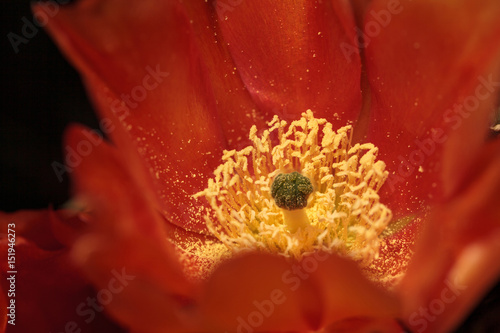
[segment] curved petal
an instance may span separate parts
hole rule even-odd
[[[223,39],[217,20],[216,1],[185,1],[183,3],[193,29],[197,44],[203,57],[214,94],[221,126],[227,139],[229,147],[239,149],[243,145],[248,145],[248,136],[251,126],[256,125],[259,129],[267,126],[265,121],[271,121],[273,114],[257,108],[240,76],[237,68],[229,52],[227,43]]]
[[[220,28],[242,79],[257,105],[262,110],[279,114],[280,118],[288,120],[298,118],[302,112],[312,108],[317,118],[324,117],[338,127],[344,126],[349,121],[354,122],[358,117],[361,106],[360,76],[361,72],[359,53],[355,40],[356,34],[354,20],[350,5],[347,1],[324,1],[320,2],[300,1],[232,1],[219,0],[216,5]]]
[[[11,288],[10,281],[6,279],[12,276],[5,260],[2,262],[0,273],[0,289],[10,293],[15,292],[14,296],[8,299],[15,299],[15,326],[8,324],[6,332],[60,332],[69,329],[87,333],[94,332],[125,332],[113,323],[100,311],[96,311],[86,303],[90,299],[95,298],[95,291],[70,261],[66,250],[48,251],[40,249],[33,243],[16,234],[15,257],[15,287]],[[7,254],[8,244],[7,239],[2,237],[0,241],[0,251]],[[14,319],[8,316],[7,320]]]
[[[339,321],[354,317],[383,318],[397,318],[400,313],[399,301],[396,297],[385,290],[368,281],[362,274],[358,266],[352,261],[335,256],[322,253],[317,253],[312,256],[305,259],[301,262],[302,269],[313,274],[314,282],[320,292],[319,297],[323,306],[323,325],[327,326]]]
[[[365,17],[364,30],[367,70],[371,88],[372,112],[369,139],[380,148],[380,158],[386,162],[391,175],[382,193],[397,216],[404,215],[417,209],[430,200],[439,200],[452,194],[464,171],[469,167],[474,155],[486,138],[493,109],[494,93],[498,86],[494,69],[498,64],[500,44],[500,25],[497,18],[500,14],[500,3],[494,0],[478,1],[471,0],[423,1],[406,1],[374,0]]]
[[[24,210],[11,213],[0,212],[0,225],[2,234],[7,234],[8,224],[15,224],[15,231],[16,235],[24,238],[35,244],[38,248],[51,251],[55,250],[59,250],[63,247],[54,234],[50,224],[51,220],[50,216],[52,212],[51,210]]]
[[[171,222],[194,229],[204,228],[204,223],[200,223],[200,206],[190,196],[203,189],[207,178],[219,163],[219,159],[226,141],[220,126],[213,94],[202,57],[195,44],[192,30],[183,9],[175,1],[160,1],[156,0],[125,2],[115,0],[99,1],[86,0],[61,9],[49,22],[47,27],[61,47],[83,75],[90,93],[98,105],[102,124],[106,123],[104,130],[124,150],[139,151],[140,161],[126,161],[133,164],[141,163],[152,179],[164,214]],[[34,7],[36,13],[48,12],[50,6],[40,4]]]
[[[393,296],[375,286],[363,277],[357,266],[351,261],[323,253],[316,253],[297,263],[288,263],[282,258],[256,254],[239,257],[220,266],[213,274],[204,287],[204,292],[201,302],[201,308],[211,320],[212,329],[240,329],[260,331],[273,330],[287,331],[316,330],[346,318],[355,317],[392,318],[399,314],[398,303]]]
[[[139,184],[134,183],[134,177],[123,167],[124,162],[115,148],[102,141],[99,145],[95,146],[91,154],[81,160],[80,164],[75,166],[73,180],[76,195],[75,202],[87,208],[89,221],[97,234],[110,236],[118,241],[131,241],[144,250],[158,251],[154,260],[164,261],[162,265],[145,269],[152,274],[157,275],[160,281],[174,283],[171,288],[181,291],[187,289],[172,248],[167,244],[167,237],[161,215],[156,211],[147,192],[143,192]],[[79,126],[69,128],[66,137],[67,145],[76,150],[80,143],[88,140],[88,130]],[[162,275],[168,275],[169,279]],[[144,241],[143,246],[139,244]]]
[[[50,226],[55,238],[62,244],[69,248],[78,237],[82,235],[85,230],[87,226],[85,220],[84,213],[77,211],[69,209],[62,210],[54,211],[49,209],[49,214]]]
[[[111,289],[111,281],[118,279],[116,275],[122,276],[125,282],[113,296],[116,301],[110,302],[106,307],[111,314],[127,325],[137,325],[143,315],[151,320],[148,327],[183,326],[184,321],[175,314],[177,310],[181,311],[182,305],[179,299],[191,299],[195,291],[193,285],[186,280],[172,246],[167,241],[169,236],[166,232],[161,214],[156,210],[148,192],[141,189],[139,184],[135,184],[133,176],[123,167],[124,163],[116,149],[102,141],[74,168],[73,177],[76,193],[74,203],[87,208],[88,222],[90,226],[89,233],[77,240],[72,253],[73,257],[93,283],[100,289]],[[76,126],[69,129],[67,135],[67,145],[74,149],[88,137],[86,130]],[[132,305],[142,304],[140,313],[131,317]],[[160,311],[171,313],[170,316],[159,316]],[[149,307],[159,310],[146,314]]]
[[[310,281],[303,281],[299,279],[297,285],[292,268],[283,258],[261,254],[251,254],[239,257],[222,264],[205,284],[200,301],[200,308],[207,323],[205,324],[209,331],[267,331],[306,331],[319,324],[321,309],[319,303],[313,304],[314,297],[318,292]]]
[[[500,250],[500,214],[498,208],[500,204],[500,139],[485,148],[475,169],[478,173],[474,182],[470,182],[455,198],[437,208],[424,229],[421,240],[417,245],[416,253],[405,277],[402,282],[400,292],[404,295],[406,320],[413,329],[428,328],[430,332],[448,331],[459,324],[464,315],[474,306],[496,281],[500,273],[500,266],[497,256]]]
[[[102,306],[120,323],[127,327],[142,332],[160,332],[165,331],[184,332],[196,322],[191,317],[191,322],[186,319],[190,313],[191,304],[190,297],[186,296],[194,292],[192,288],[177,282],[176,271],[171,269],[162,254],[159,246],[147,245],[150,240],[144,237],[92,234],[81,238],[76,242],[72,254],[75,261],[80,265],[87,276],[103,295]]]

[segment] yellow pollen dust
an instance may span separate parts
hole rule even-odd
[[[377,258],[381,239],[380,235],[384,231],[392,217],[391,211],[379,201],[378,191],[388,176],[384,162],[375,160],[379,149],[370,143],[352,145],[352,126],[346,126],[334,131],[331,123],[314,117],[309,109],[300,119],[289,124],[275,116],[260,136],[255,125],[251,128],[249,138],[254,144],[240,150],[223,151],[222,163],[214,172],[214,177],[208,181],[208,187],[194,196],[207,198],[213,211],[206,215],[207,228],[233,253],[252,250],[269,252],[300,260],[305,254],[320,250],[335,253],[355,259],[364,267]],[[290,173],[296,171],[310,180],[314,190],[308,199],[306,208],[287,212],[277,206],[271,195],[271,186],[275,177],[282,173]],[[296,214],[306,214],[308,223],[294,229],[288,228],[285,219],[289,212]]]

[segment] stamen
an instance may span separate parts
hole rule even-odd
[[[326,120],[314,118],[312,111],[302,113],[302,118],[289,124],[275,116],[269,124],[269,128],[259,135],[256,126],[251,127],[249,138],[253,144],[241,150],[224,151],[221,164],[214,172],[214,178],[209,180],[207,188],[194,196],[206,198],[212,207],[205,219],[209,230],[233,253],[251,250],[266,251],[297,259],[315,251],[326,251],[353,258],[363,266],[369,265],[378,255],[381,237],[392,216],[391,211],[379,201],[378,191],[388,176],[384,162],[376,160],[378,149],[371,143],[351,145],[352,131],[351,126],[342,127],[335,132]]]

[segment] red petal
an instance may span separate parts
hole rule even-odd
[[[176,297],[192,297],[194,287],[186,281],[172,247],[167,241],[168,236],[164,228],[164,222],[150,198],[152,194],[134,182],[134,177],[123,166],[123,162],[116,149],[103,142],[93,148],[92,154],[84,158],[74,169],[74,180],[77,195],[75,201],[87,207],[91,233],[76,242],[73,252],[74,258],[94,284],[102,289],[109,288],[110,280],[117,274],[124,274],[131,277],[121,292],[112,296],[115,301],[108,304],[107,309],[122,322],[137,329],[137,325],[145,318],[151,327],[165,327],[165,325],[182,325],[174,312],[180,309],[181,305]],[[68,146],[74,149],[84,140],[89,140],[84,130],[74,126],[68,132],[67,138]],[[137,312],[132,317],[133,309]],[[140,310],[136,305],[141,303]],[[173,313],[167,317],[165,313]]]
[[[406,215],[405,210],[414,211],[425,203],[451,194],[460,180],[463,173],[470,165],[475,153],[483,143],[488,131],[494,97],[493,90],[497,84],[484,84],[492,75],[494,66],[498,65],[498,53],[500,45],[500,25],[498,19],[500,12],[500,3],[495,0],[479,2],[472,0],[456,1],[452,0],[437,2],[432,0],[399,2],[387,0],[375,0],[365,19],[365,41],[367,70],[371,87],[372,119],[369,139],[380,148],[381,156],[393,174],[389,179],[383,195],[390,204],[397,216]],[[463,111],[457,111],[456,106],[464,106]]]
[[[82,213],[72,210],[61,210],[55,211],[49,210],[50,225],[55,237],[63,244],[69,248],[77,238],[82,235],[82,232],[86,229],[86,224],[84,220],[82,220]]]
[[[216,1],[187,1],[183,3],[185,7],[195,34],[196,41],[207,69],[217,106],[220,122],[230,147],[238,148],[243,144],[248,145],[248,137],[251,126],[255,125],[259,128],[267,127],[264,120],[270,121],[272,117],[270,113],[265,114],[257,108],[240,76],[237,68],[229,52],[227,43],[223,40],[219,25],[217,23],[217,14],[214,10]]]
[[[239,330],[255,329],[260,331],[273,330],[288,331],[315,330],[329,325],[337,321],[352,317],[364,316],[378,318],[393,317],[398,314],[397,301],[389,294],[367,281],[353,262],[330,255],[318,253],[291,265],[281,258],[255,254],[237,258],[220,266],[214,273],[205,286],[205,292],[201,304],[214,329]],[[273,294],[279,293],[282,297],[274,299]]]
[[[76,191],[76,201],[87,205],[89,218],[97,232],[123,240],[147,238],[149,241],[142,247],[145,251],[149,246],[158,247],[156,256],[165,263],[160,267],[151,267],[146,270],[156,274],[168,274],[180,290],[185,287],[182,277],[176,275],[179,268],[171,248],[167,245],[166,234],[162,218],[155,209],[150,199],[152,194],[142,188],[134,182],[134,177],[123,166],[123,162],[117,150],[103,142],[93,148],[92,154],[82,159],[79,165],[74,167],[74,184]],[[68,130],[66,143],[75,150],[78,144],[88,139],[87,130],[78,126],[74,126]]]
[[[190,298],[184,295],[194,293],[193,288],[178,282],[179,274],[165,258],[161,247],[156,244],[148,244],[149,239],[141,236],[134,236],[114,235],[92,235],[79,239],[74,248],[73,257],[81,266],[87,276],[98,289],[111,291],[112,298],[111,302],[103,302],[104,308],[119,322],[131,329],[142,332],[182,331],[193,324],[183,320],[182,315],[190,304]]]
[[[359,31],[363,31],[364,19],[367,12],[373,0],[351,0],[351,6],[352,4],[354,14]],[[367,96],[369,93],[369,88],[366,94]],[[367,90],[364,87],[363,91]],[[363,73],[364,75],[367,73]],[[362,61],[364,60],[363,58]]]
[[[33,219],[34,214],[20,213],[9,214],[9,223],[15,223],[15,265],[14,270],[18,273],[9,273],[12,269],[4,259],[0,266],[0,282],[2,309],[2,324],[4,319],[5,310],[5,302],[15,300],[15,326],[7,323],[7,331],[3,330],[0,323],[0,331],[5,332],[61,332],[69,329],[84,332],[123,332],[120,328],[107,319],[101,311],[96,311],[86,304],[87,300],[96,297],[95,291],[70,261],[66,250],[48,251],[41,249],[34,243],[21,236],[26,223],[41,223],[44,218],[47,225],[48,218],[46,213],[39,212],[38,219]],[[7,253],[9,247],[7,238],[4,233],[0,239],[0,252]],[[14,286],[8,279],[15,275]],[[2,234],[7,225],[2,222]],[[80,315],[81,311],[85,311],[84,315]],[[8,321],[14,317],[6,317]],[[28,216],[28,220],[21,219]]]
[[[291,266],[282,258],[259,254],[253,254],[237,258],[223,264],[215,271],[204,287],[204,293],[200,302],[200,306],[205,316],[210,331],[233,331],[240,330],[273,331],[298,331],[310,329],[313,325],[317,326],[321,313],[320,304],[312,302],[318,292],[312,281],[303,281],[299,279],[300,289],[295,288]]]
[[[326,1],[320,2],[298,1],[293,2],[259,1],[242,1],[232,4],[225,1],[218,1],[216,6],[220,27],[242,78],[253,98],[261,110],[279,114],[282,118],[295,119],[307,109],[312,109],[317,117],[325,117],[337,127],[344,126],[347,122],[357,120],[361,105],[360,82],[361,69],[358,51],[355,41],[354,19],[348,1]]]
[[[324,325],[329,325],[338,321],[353,317],[386,318],[394,318],[398,316],[400,312],[398,301],[396,298],[385,290],[376,286],[364,277],[358,267],[354,262],[331,255],[317,253],[309,258],[302,261],[302,267],[306,272],[313,271],[316,288],[320,291],[319,297],[318,301],[322,302],[324,309]],[[318,266],[317,270],[313,269]]]
[[[394,333],[398,333],[405,332],[401,326],[401,325],[396,322],[395,319],[389,318],[378,319],[370,318],[362,318],[355,318],[347,319],[343,321],[336,323],[325,329],[325,332],[330,333],[371,333],[375,332]]]
[[[50,216],[52,212],[51,210],[27,210],[8,213],[0,212],[0,225],[2,233],[7,234],[8,225],[14,223],[16,235],[27,239],[35,244],[38,248],[46,250],[58,250],[63,247],[53,233],[50,222],[51,222]]]
[[[103,128],[124,151],[131,150],[139,151],[141,161],[132,160],[133,153],[128,153],[127,165],[141,163],[152,177],[164,213],[171,222],[192,228],[203,228],[205,223],[199,223],[199,204],[190,196],[205,187],[207,178],[219,163],[219,159],[226,142],[220,127],[215,103],[201,54],[197,50],[188,20],[180,7],[169,1],[138,1],[125,3],[121,1],[86,1],[63,8],[49,21],[48,28],[65,52],[84,75],[89,90],[99,106],[100,115],[109,127]],[[49,10],[49,4],[35,6],[35,12],[41,14]]]
[[[462,319],[489,289],[496,281],[500,273],[500,265],[498,261],[498,254],[500,250],[500,213],[498,209],[500,202],[500,140],[496,141],[484,150],[488,157],[482,154],[486,167],[477,168],[478,174],[476,179],[454,199],[435,210],[431,219],[426,225],[421,241],[417,244],[416,253],[401,286],[401,291],[405,296],[405,318],[414,329],[427,328],[433,332],[448,331],[459,324]]]

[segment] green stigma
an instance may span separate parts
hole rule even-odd
[[[271,195],[275,201],[276,205],[281,208],[288,210],[304,209],[307,205],[307,200],[309,196],[313,191],[313,186],[308,178],[295,171],[287,174],[283,173],[276,176],[271,186]]]

